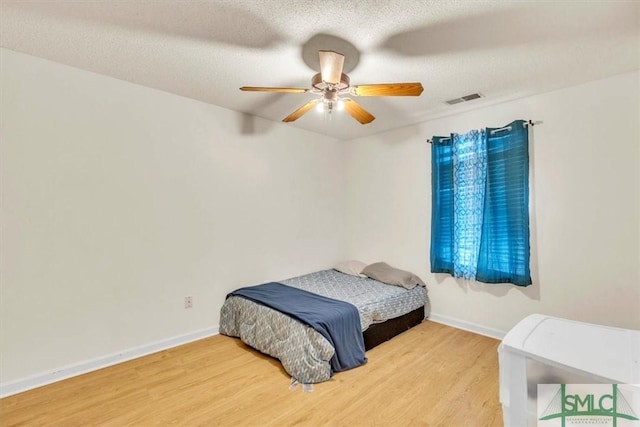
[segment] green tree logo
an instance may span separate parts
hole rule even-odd
[[[566,419],[572,417],[607,417],[612,418],[613,426],[617,427],[617,420],[620,418],[634,421],[638,421],[639,419],[624,395],[618,389],[618,384],[612,384],[612,389],[611,394],[579,393],[571,394],[566,392],[566,384],[560,384],[558,390],[538,420],[543,421],[560,418],[562,427],[565,427]]]

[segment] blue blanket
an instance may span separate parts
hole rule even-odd
[[[330,360],[332,372],[339,372],[359,366],[366,363],[363,335],[361,329],[359,314],[356,307],[346,302],[329,298],[279,283],[273,282],[255,286],[242,288],[231,293],[227,296],[239,296],[279,311],[313,328],[325,337],[335,349],[334,357]]]

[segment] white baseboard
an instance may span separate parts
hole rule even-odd
[[[429,320],[449,326],[468,331],[500,340],[502,340],[506,334],[506,332],[476,324],[448,316],[431,313],[427,316]]]
[[[218,326],[203,329],[182,335],[173,337],[148,344],[125,350],[121,352],[103,356],[90,360],[69,365],[53,370],[41,373],[4,383],[0,383],[0,398],[8,396],[69,378],[107,367],[181,345],[218,334]]]

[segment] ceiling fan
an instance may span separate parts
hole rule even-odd
[[[335,109],[343,109],[361,124],[367,124],[373,121],[375,117],[352,99],[340,97],[344,95],[359,96],[419,96],[423,91],[422,83],[403,83],[375,84],[351,86],[349,76],[343,73],[344,55],[333,51],[325,50],[319,50],[320,72],[311,78],[311,89],[299,88],[265,87],[254,87],[244,86],[239,89],[243,91],[266,92],[301,93],[311,93],[319,95],[319,98],[308,102],[283,119],[284,122],[291,122],[296,120],[314,107],[320,106],[330,114]]]

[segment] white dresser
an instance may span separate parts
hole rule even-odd
[[[542,315],[534,314],[522,320],[507,334],[499,347],[500,379],[500,399],[503,409],[504,423],[505,427],[537,427],[537,417],[536,406],[538,384],[636,384],[640,384],[640,331],[609,327],[579,322]]]

